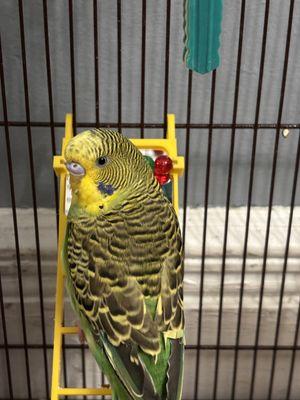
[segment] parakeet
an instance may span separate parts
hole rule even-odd
[[[67,287],[72,305],[79,317],[80,324],[90,349],[98,364],[109,380],[115,400],[180,400],[182,394],[184,343],[183,281],[183,250],[179,224],[173,206],[165,196],[150,167],[139,150],[123,135],[115,131],[104,129],[93,129],[79,134],[69,141],[64,154],[66,166],[69,172],[72,192],[72,201],[69,213],[63,256]]]

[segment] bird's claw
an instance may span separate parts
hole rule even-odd
[[[81,344],[84,344],[86,342],[86,338],[84,332],[81,328],[82,327],[78,326],[78,337]]]

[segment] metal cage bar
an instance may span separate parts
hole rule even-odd
[[[145,75],[146,53],[146,21],[147,9],[146,0],[142,0],[142,33],[141,60],[141,91],[140,114],[140,137],[144,139],[144,132],[145,126],[144,128],[145,118]]]
[[[122,127],[123,129],[122,122],[122,32],[121,15],[122,13],[121,0],[117,0],[117,60],[118,74],[117,78],[118,92],[118,97],[117,101],[118,103],[118,107],[117,126],[119,131],[122,132]]]
[[[280,130],[279,126],[281,122],[283,108],[287,74],[289,57],[290,43],[294,5],[294,0],[290,0],[290,8],[288,26],[286,41],[284,63],[282,78],[280,98],[276,133],[275,138],[271,178],[269,200],[268,213],[268,217],[266,229],[265,243],[264,250],[262,271],[260,292],[259,299],[259,304],[257,318],[255,340],[255,347],[257,348],[259,342],[262,308],[262,304],[264,295],[266,271],[267,267],[267,260],[269,241],[270,229],[272,213],[273,198],[274,192],[276,171],[279,141]],[[252,400],[254,395],[254,390],[256,373],[257,351],[255,348],[254,352],[250,391],[250,400]]]
[[[267,0],[265,7],[264,21],[262,42],[260,62],[260,68],[257,92],[254,129],[253,132],[250,172],[248,190],[247,211],[245,227],[245,232],[241,278],[241,286],[239,296],[239,300],[238,317],[236,339],[236,346],[238,346],[240,340],[242,311],[243,307],[244,286],[245,280],[246,266],[248,247],[249,231],[251,212],[252,195],[254,178],[254,173],[256,154],[257,141],[259,117],[260,117],[260,108],[264,70],[267,38],[269,14],[269,1]],[[234,369],[232,387],[232,399],[235,399],[236,391],[236,384],[238,365],[238,351],[236,348],[234,358]]]
[[[11,367],[11,363],[10,358],[8,341],[7,334],[6,321],[4,304],[3,295],[2,284],[1,273],[0,275],[0,310],[1,314],[2,326],[4,345],[3,346],[5,350],[6,368],[7,376],[9,391],[10,399],[14,399],[13,390],[12,378]]]
[[[166,26],[165,47],[165,68],[164,75],[165,73],[164,80],[164,110],[163,114],[164,120],[164,138],[166,137],[167,127],[168,102],[169,98],[168,99],[169,79],[169,60],[170,42],[170,38],[171,16],[171,0],[167,0],[166,3]]]
[[[0,39],[0,65],[2,101],[3,109],[3,113],[5,124],[5,132],[6,150],[9,174],[10,190],[11,204],[13,221],[15,245],[17,267],[18,285],[20,304],[22,324],[23,347],[25,356],[25,364],[27,387],[28,398],[31,399],[31,382],[29,364],[28,347],[28,343],[26,327],[25,307],[24,303],[23,290],[22,275],[20,251],[16,206],[14,182],[13,165],[12,161],[10,139],[8,123],[7,124],[8,119],[6,95],[5,84],[5,79],[3,63],[1,37]]]
[[[203,312],[203,296],[204,290],[205,268],[206,246],[207,225],[208,219],[209,190],[210,184],[210,179],[211,159],[213,139],[213,128],[212,126],[214,118],[215,95],[216,89],[216,71],[214,70],[212,74],[211,85],[210,108],[210,125],[208,133],[207,159],[206,166],[205,191],[204,206],[203,233],[202,247],[201,264],[200,280],[199,293],[199,314],[198,318],[197,341],[196,363],[195,370],[194,398],[194,400],[197,400],[198,396],[199,386],[200,360],[201,340],[201,335]]]
[[[240,15],[239,37],[236,67],[235,88],[234,94],[233,115],[232,121],[233,125],[231,133],[230,153],[228,171],[227,193],[226,198],[226,206],[225,217],[224,232],[223,247],[221,276],[218,317],[216,358],[215,365],[214,380],[213,395],[213,399],[217,399],[218,387],[219,363],[220,355],[219,346],[221,341],[222,329],[223,302],[224,290],[224,285],[226,269],[227,242],[228,238],[229,214],[230,207],[231,191],[232,182],[233,164],[235,145],[236,130],[235,126],[237,119],[239,92],[241,65],[243,42],[245,11],[245,1],[242,1]]]
[[[94,32],[93,30],[94,36],[94,59],[95,81],[95,117],[96,125],[98,128],[100,121],[100,101],[99,80],[99,56],[98,45],[99,47],[98,40],[98,25],[97,21],[98,15],[98,11],[97,0],[93,0],[93,24]]]
[[[41,265],[41,259],[38,218],[37,209],[36,185],[35,180],[34,163],[32,141],[32,135],[30,122],[31,118],[30,114],[29,93],[27,67],[24,21],[22,1],[19,0],[18,4],[19,6],[19,15],[20,35],[22,56],[23,78],[24,87],[25,107],[27,130],[27,137],[29,158],[31,182],[31,186],[34,220],[35,236],[36,252],[37,262],[38,284],[39,292],[40,310],[41,324],[43,348],[46,394],[47,400],[49,397],[49,386],[48,367],[46,345],[46,339],[45,318],[43,294],[43,287]]]
[[[190,129],[187,125],[185,139],[186,150],[185,148],[185,156],[186,164],[184,180],[184,187],[183,210],[183,225],[182,230],[183,246],[183,250],[185,247],[186,228],[187,210],[187,202],[188,180],[189,163],[190,145]],[[191,113],[192,88],[192,71],[189,71],[188,78],[188,83],[187,106],[187,123],[190,123]]]
[[[278,125],[273,123],[264,123],[258,124],[252,123],[238,123],[234,124],[230,123],[178,123],[176,125],[176,129],[185,129],[206,130],[210,128],[215,130],[226,129],[243,129],[247,130],[252,129],[266,129],[271,130],[276,129]],[[108,128],[118,128],[119,126],[122,128],[140,128],[141,126],[140,122],[130,123],[119,123],[114,121],[108,122],[103,122],[98,124],[93,121],[88,122],[77,122],[73,124],[78,128],[89,128],[93,127]],[[64,122],[54,122],[36,121],[31,121],[31,126],[34,127],[64,127]],[[279,126],[280,129],[300,129],[300,123],[281,123]],[[148,129],[162,129],[166,126],[162,123],[144,123],[144,127]],[[26,127],[27,125],[26,121],[17,121],[9,120],[6,125],[13,127]],[[6,122],[4,121],[0,121],[0,126],[5,126]]]

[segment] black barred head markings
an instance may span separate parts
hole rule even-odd
[[[72,191],[76,196],[74,201],[79,203],[82,207],[86,208],[90,206],[95,212],[101,210],[105,211],[120,198],[120,200],[141,193],[146,193],[157,184],[151,169],[140,152],[128,139],[118,132],[107,129],[95,129],[83,132],[71,139],[66,148],[65,153],[66,164],[70,174]]]

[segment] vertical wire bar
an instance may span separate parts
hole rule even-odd
[[[70,60],[71,84],[71,99],[72,103],[73,125],[74,135],[76,135],[76,97],[75,74],[75,66],[74,43],[74,39],[73,16],[73,0],[69,0],[68,4],[69,12],[69,28]],[[65,338],[63,334],[62,341],[62,345],[64,361],[64,379],[66,384],[67,373],[67,363],[65,345]],[[82,364],[82,372],[84,375],[83,362]]]
[[[275,336],[274,345],[274,349],[272,357],[272,361],[271,374],[268,393],[268,399],[270,400],[272,396],[276,363],[277,351],[281,321],[282,308],[285,286],[285,281],[287,269],[289,249],[294,209],[298,175],[300,152],[300,136],[299,134],[298,143],[297,154],[296,158],[292,191],[290,210],[288,229],[287,236],[283,268],[282,273],[280,293],[278,309],[277,314]],[[292,28],[293,20],[294,4],[294,0],[291,0],[290,5],[288,25],[286,46],[290,46]],[[281,116],[279,121],[281,123]]]
[[[22,331],[24,348],[26,375],[28,399],[32,399],[31,388],[31,384],[29,364],[28,343],[27,339],[26,324],[23,290],[22,274],[20,253],[18,229],[14,184],[13,167],[11,152],[7,107],[5,83],[4,67],[3,64],[2,51],[1,36],[0,39],[0,67],[1,89],[3,108],[3,116],[5,124],[5,129],[6,149],[8,165],[10,188],[11,203],[13,220],[16,257],[17,266],[18,282],[20,303],[22,326]]]
[[[191,113],[192,91],[192,82],[193,74],[191,70],[189,70],[188,75],[187,92],[188,90],[187,97],[187,118],[186,116],[187,123],[186,134],[185,159],[184,182],[184,186],[183,209],[183,225],[182,229],[183,253],[185,248],[186,228],[187,207],[188,189],[189,167],[190,143],[190,127]]]
[[[142,38],[141,59],[141,95],[140,114],[140,118],[141,128],[140,137],[144,139],[144,124],[145,102],[145,71],[146,49],[146,0],[143,0],[142,7]]]
[[[2,289],[2,285],[1,274],[0,275],[0,307],[2,323],[2,328],[4,344],[5,353],[6,361],[6,370],[7,372],[8,384],[10,399],[14,399],[13,390],[12,379],[10,359],[8,344],[6,322],[5,311],[3,293]]]
[[[284,294],[285,286],[285,281],[287,269],[289,250],[290,243],[290,239],[292,228],[293,216],[294,210],[298,176],[300,155],[300,135],[299,133],[298,141],[297,154],[295,164],[291,201],[289,219],[287,237],[284,258],[284,263],[282,273],[279,304],[278,308],[276,324],[276,330],[274,344],[274,349],[272,359],[271,375],[268,394],[268,399],[272,398],[275,371],[276,363],[277,349],[279,337],[280,326],[281,320],[282,306]]]
[[[235,142],[235,138],[236,130],[235,126],[237,118],[239,94],[240,74],[243,42],[245,7],[245,0],[243,0],[241,6],[240,17],[239,38],[237,59],[235,83],[235,87],[233,111],[233,118],[232,122],[233,126],[231,133],[230,155],[228,172],[227,193],[226,201],[225,224],[224,228],[223,251],[222,257],[221,278],[220,289],[219,306],[218,317],[217,334],[216,353],[214,377],[213,399],[217,399],[219,366],[220,350],[220,346],[222,334],[222,322],[223,306],[224,284],[226,269],[226,264],[227,242],[228,236],[229,216],[231,192],[233,165]]]
[[[122,121],[122,40],[121,33],[122,29],[121,22],[121,0],[117,0],[117,44],[118,48],[117,52],[118,74],[118,129],[121,134],[122,131],[121,123]]]
[[[211,92],[210,101],[210,114],[209,119],[208,142],[207,154],[206,175],[205,189],[204,208],[203,231],[202,249],[201,262],[201,273],[200,277],[199,298],[199,314],[198,319],[197,342],[196,362],[195,371],[194,399],[194,400],[198,399],[199,382],[200,362],[200,350],[202,327],[203,303],[204,285],[205,269],[206,247],[206,238],[207,230],[208,212],[209,190],[210,180],[211,158],[212,147],[213,131],[214,108],[215,102],[216,76],[216,70],[214,70],[212,74]]]
[[[52,85],[51,62],[50,53],[49,38],[48,17],[47,0],[43,0],[43,7],[44,29],[45,48],[46,64],[47,76],[48,98],[49,106],[50,124],[51,136],[52,154],[55,155],[56,153],[56,146],[54,126],[54,117],[53,98]],[[58,180],[55,173],[53,171],[54,181],[55,198],[56,218],[57,233],[58,235],[59,221],[59,211]],[[63,369],[64,385],[67,386],[67,372],[65,348],[65,340],[63,336],[63,349],[62,353],[63,363]]]
[[[51,68],[50,51],[49,40],[48,19],[47,4],[47,0],[43,0],[43,8],[44,30],[45,50],[46,64],[47,78],[48,100],[49,105],[50,127],[51,137],[52,155],[54,156],[56,153],[56,146],[54,126],[54,119],[53,100],[52,85]],[[55,206],[56,212],[56,221],[57,233],[58,235],[59,213],[58,179],[53,171],[54,185]]]
[[[262,90],[264,71],[268,26],[270,0],[266,1],[264,20],[262,43],[260,62],[260,68],[257,92],[254,129],[252,144],[251,161],[249,181],[248,191],[247,210],[245,228],[245,232],[241,278],[241,283],[239,297],[238,315],[234,357],[232,388],[231,398],[234,400],[236,393],[236,385],[238,366],[239,345],[241,328],[241,321],[243,305],[244,290],[246,267],[248,244],[251,209],[253,187],[256,153],[258,129],[258,125],[260,113],[261,96]]]
[[[277,161],[281,121],[285,95],[285,91],[289,58],[290,44],[292,25],[293,20],[294,0],[290,0],[290,6],[289,23],[287,33],[285,52],[283,72],[282,78],[280,99],[279,106],[276,132],[274,148],[271,181],[269,198],[268,213],[265,242],[263,260],[261,283],[259,299],[259,305],[257,319],[255,340],[255,344],[253,364],[251,379],[250,399],[252,400],[253,396],[256,373],[257,355],[257,349],[259,341],[263,296],[264,298],[265,279],[268,249],[270,229],[272,213],[272,208],[275,182]]]
[[[75,59],[74,38],[74,34],[73,11],[73,0],[69,0],[69,29],[70,51],[70,57],[71,79],[71,89],[72,103],[73,125],[74,133],[76,136],[76,125],[77,121],[76,116],[76,93],[75,70]],[[83,345],[81,347],[81,353],[82,375],[82,379],[84,388],[86,384],[86,378],[85,355],[85,349]],[[86,396],[83,397],[86,398]]]
[[[164,138],[166,138],[167,128],[167,124],[168,102],[168,97],[169,91],[168,93],[169,83],[169,60],[170,38],[170,32],[171,10],[171,0],[167,0],[166,19],[166,30],[165,51],[165,69],[164,90],[164,114],[163,119],[164,117]]]
[[[36,188],[35,183],[34,162],[32,144],[32,138],[30,121],[31,119],[30,115],[29,94],[28,81],[26,55],[25,34],[24,24],[23,7],[22,0],[19,0],[18,4],[19,6],[19,13],[20,35],[22,56],[23,78],[25,102],[25,107],[27,130],[27,137],[29,157],[32,196],[34,221],[37,264],[38,279],[39,297],[41,321],[42,338],[43,348],[44,367],[46,390],[46,397],[50,398],[47,355],[46,338],[45,317],[43,295],[43,284],[42,280],[41,257],[40,251],[39,230],[37,210]]]
[[[72,105],[73,123],[74,135],[76,135],[76,121],[77,123],[76,114],[76,96],[75,75],[75,64],[74,43],[74,36],[73,15],[73,0],[69,0],[69,33],[70,55],[70,59],[71,81],[71,89]]]
[[[192,79],[193,75],[191,70],[189,70],[188,77],[188,84],[187,107],[187,119],[186,138],[185,161],[184,187],[183,210],[183,231],[182,235],[183,241],[183,249],[185,249],[186,227],[187,208],[188,186],[189,161],[190,149],[190,129],[189,124],[190,126],[191,111],[192,89]]]
[[[99,127],[100,121],[100,103],[99,80],[99,54],[98,47],[99,43],[98,38],[98,13],[97,0],[93,0],[93,15],[94,37],[94,58],[95,80],[95,113],[96,127]],[[101,372],[101,386],[103,386],[104,382],[104,375],[102,371]],[[106,398],[103,396],[101,396],[101,400],[102,399]]]
[[[99,67],[98,40],[98,32],[97,11],[97,0],[93,0],[93,15],[94,37],[94,58],[95,80],[95,114],[96,126],[98,127],[100,122],[100,118],[99,116],[100,110],[100,106],[99,85]]]
[[[294,371],[296,356],[296,349],[298,341],[299,330],[300,324],[300,297],[299,299],[298,313],[297,317],[295,331],[293,345],[293,349],[292,353],[291,362],[289,373],[288,383],[287,387],[286,400],[290,400],[292,384],[293,383]],[[299,134],[300,136],[300,131]]]
[[[105,382],[105,377],[103,372],[101,372],[101,386],[103,386]],[[101,398],[103,400],[105,399],[105,395],[102,395]]]
[[[84,344],[81,344],[81,349],[80,347],[81,353],[82,369],[82,382],[84,389],[86,386],[86,371],[85,354],[85,348]],[[86,399],[86,396],[83,397]]]

